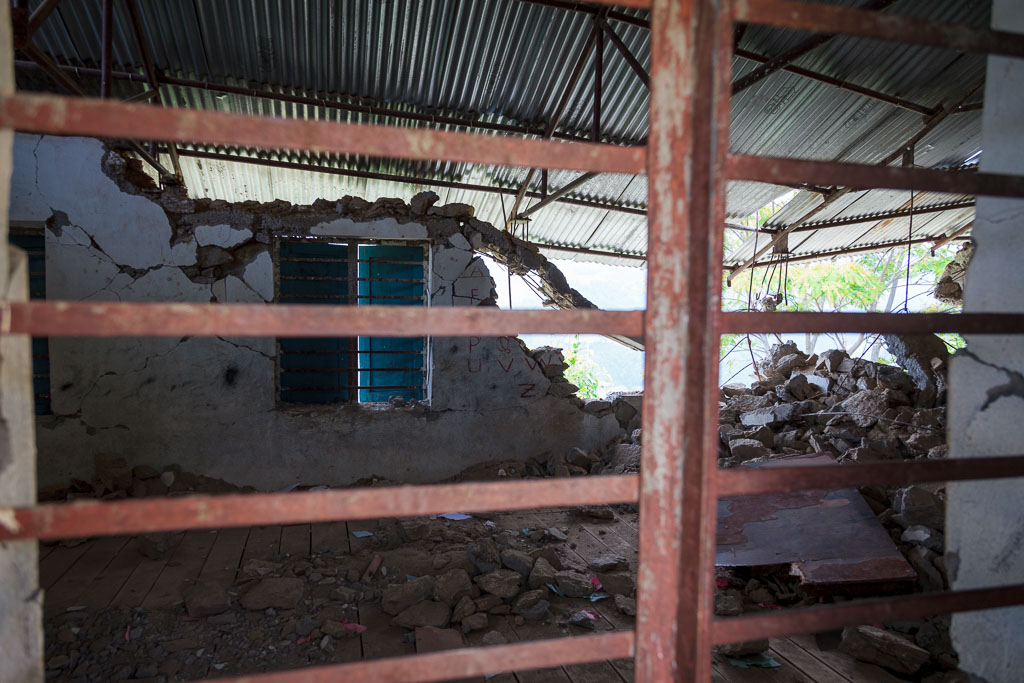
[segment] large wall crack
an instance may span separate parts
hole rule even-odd
[[[986,399],[979,412],[985,411],[996,401],[1001,398],[1014,397],[1024,400],[1024,374],[985,360],[981,358],[976,354],[966,349],[962,349],[957,353],[962,354],[978,363],[1007,375],[1009,382],[991,387],[986,392]]]

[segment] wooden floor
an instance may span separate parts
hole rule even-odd
[[[44,610],[48,618],[74,607],[139,607],[147,609],[180,608],[185,590],[196,580],[210,580],[227,587],[234,583],[238,569],[251,558],[268,559],[280,555],[303,556],[320,552],[359,553],[367,550],[370,540],[354,538],[353,531],[377,529],[377,521],[226,529],[215,531],[190,531],[172,536],[171,547],[160,560],[147,559],[140,554],[138,538],[115,537],[89,540],[73,547],[45,546],[40,548],[40,584],[45,591]],[[900,680],[875,666],[861,663],[834,650],[821,651],[812,636],[772,639],[771,657],[781,665],[775,669],[740,668],[716,656],[713,680],[720,682],[767,681],[777,683],[819,683],[824,681],[890,683]],[[568,527],[569,541],[563,548],[585,562],[609,551],[627,557],[634,573],[636,569],[636,515],[617,515],[613,522],[582,519],[568,511],[549,510],[541,512],[502,513],[490,516],[497,526],[509,529]],[[368,659],[414,653],[414,646],[380,609],[379,602],[359,604],[359,621],[367,627],[351,657]],[[633,664],[630,659],[495,676],[488,680],[496,682],[545,683],[551,681],[580,683],[633,681]],[[492,620],[492,627],[504,634],[509,641],[559,637],[566,635],[556,624],[529,624],[518,626],[508,617]],[[634,628],[633,619],[618,614],[609,600],[592,604],[592,610],[598,618],[597,631]],[[484,632],[469,634],[470,644],[477,645]]]

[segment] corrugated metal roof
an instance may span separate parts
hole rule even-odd
[[[170,76],[327,99],[394,107],[401,110],[537,128],[546,122],[563,91],[592,27],[589,15],[516,0],[343,0],[226,0],[192,3],[152,0],[139,4],[146,40],[157,69]],[[740,93],[733,101],[730,147],[734,152],[870,163],[879,160],[909,138],[921,125],[920,115],[787,72],[778,72]],[[299,204],[349,194],[409,197],[436,179],[514,189],[523,181],[527,170],[441,163],[196,147],[204,151],[426,179],[418,185],[183,157],[184,177],[192,195],[238,201],[284,199]],[[980,56],[840,36],[797,60],[796,65],[932,107],[959,97],[970,85],[984,79],[985,59]],[[646,253],[646,218],[634,214],[557,203],[536,213],[529,232],[532,239],[558,245],[640,254]],[[608,40],[604,45],[602,130],[605,141],[642,145],[647,129],[648,92]],[[160,92],[168,105],[267,115],[409,126],[409,121],[261,98],[165,85]],[[62,64],[98,66],[100,0],[62,2],[36,35],[36,44]],[[980,112],[953,115],[917,145],[916,163],[928,167],[960,164],[980,150]],[[989,3],[954,0],[899,0],[887,11],[979,27],[989,23]],[[602,175],[568,196],[637,210],[646,207],[647,182],[644,176]],[[806,234],[790,243],[806,253],[856,245],[899,231],[899,220],[872,232],[858,225]],[[728,185],[727,212],[730,220],[745,216],[790,190],[785,187],[736,181]],[[592,56],[584,76],[574,91],[559,132],[586,137],[591,133]],[[803,40],[808,34],[751,25],[739,47],[773,57]],[[115,2],[114,59],[121,69],[141,73],[142,63],[124,6]],[[441,197],[474,204],[483,219],[502,224],[502,194],[442,189]],[[649,64],[649,31],[613,20],[614,29],[646,68]],[[915,233],[939,234],[962,219],[962,210],[915,221]],[[892,193],[870,192],[857,195],[875,210],[895,209],[906,200]],[[548,188],[556,190],[578,174],[553,171]],[[749,73],[756,63],[736,57],[733,78]],[[138,91],[140,86],[116,81],[115,93],[123,97]],[[753,244],[745,244],[726,259],[737,263]],[[817,195],[795,199],[792,211]],[[839,0],[833,4],[856,6],[862,0]]]

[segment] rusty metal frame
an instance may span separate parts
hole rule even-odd
[[[641,509],[638,619],[636,631],[455,651],[261,675],[257,680],[441,680],[517,669],[635,656],[639,680],[710,680],[711,645],[880,620],[1023,603],[1024,585],[951,592],[719,620],[712,618],[715,501],[722,494],[866,482],[885,483],[1022,476],[1024,457],[794,469],[716,470],[717,365],[704,360],[717,350],[719,334],[738,331],[949,331],[1024,334],[1024,314],[935,315],[755,313],[720,313],[721,230],[726,177],[885,187],[949,190],[1006,196],[1024,196],[1023,178],[727,155],[733,23],[738,21],[1022,56],[1024,41],[1020,36],[944,25],[790,0],[652,0],[651,131],[648,150],[588,143],[504,139],[482,135],[227,115],[76,98],[17,94],[0,98],[0,126],[38,132],[235,145],[601,172],[649,173],[651,230],[647,311],[519,311],[369,307],[52,302],[0,304],[0,334],[151,336],[505,335],[532,332],[587,332],[647,337],[645,437],[641,475],[278,494],[236,495],[0,508],[0,539],[52,538],[177,529],[422,515],[458,508],[477,511],[638,501]],[[646,9],[647,0],[600,1]]]

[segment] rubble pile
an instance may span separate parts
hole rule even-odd
[[[890,349],[905,369],[851,357],[842,350],[829,350],[816,355],[803,354],[794,344],[777,344],[758,364],[759,381],[750,386],[726,385],[720,390],[720,467],[726,468],[810,453],[830,453],[840,464],[946,458],[945,370],[948,357],[943,343],[934,336],[886,339]],[[864,487],[858,489],[916,572],[919,591],[938,591],[948,587],[943,534],[945,522],[944,484],[900,488]],[[861,660],[877,664],[905,677],[932,674],[937,681],[958,666],[949,635],[949,617],[944,617],[888,624],[885,629],[867,626],[845,629],[840,649]],[[719,594],[716,598],[716,613],[725,616],[781,607],[813,605],[819,598],[803,595],[793,579],[784,572],[746,573],[719,569]],[[743,644],[742,651],[764,651],[766,642]],[[631,451],[633,445],[619,445],[618,454]]]
[[[567,539],[568,528],[507,529],[486,518],[457,515],[384,521],[352,533],[351,552],[332,552],[317,547],[311,556],[275,556],[245,561],[233,582],[194,581],[185,589],[183,601],[166,609],[95,608],[75,607],[46,620],[46,663],[48,680],[110,680],[127,679],[179,680],[299,667],[361,658],[359,635],[372,628],[374,636],[427,651],[442,643],[461,648],[469,642],[505,643],[497,619],[511,619],[517,626],[540,623],[557,626],[567,635],[609,628],[598,611],[625,619],[635,616],[635,583],[626,558],[607,553],[584,565]],[[610,519],[612,510],[584,509],[589,518]]]
[[[67,486],[50,486],[39,491],[38,497],[41,502],[72,501],[87,499],[100,499],[105,500],[167,496],[176,496],[192,494],[253,493],[257,490],[250,486],[237,486],[226,481],[185,471],[179,465],[169,465],[161,471],[148,465],[130,466],[124,457],[117,453],[99,453],[94,456],[95,476],[91,481],[73,478]]]

